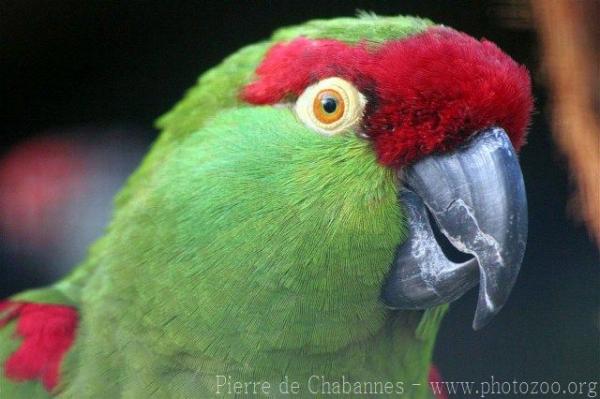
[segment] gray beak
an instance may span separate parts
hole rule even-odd
[[[404,185],[399,195],[406,212],[410,231],[407,240],[399,247],[389,275],[383,286],[382,299],[387,306],[397,309],[424,309],[456,300],[479,282],[479,295],[473,326],[476,330],[482,328],[504,305],[516,280],[525,251],[527,232],[527,205],[524,184],[516,153],[505,131],[499,128],[491,128],[477,134],[465,145],[453,153],[429,156],[404,170],[401,177]],[[456,250],[469,255],[469,259],[459,263],[449,260],[434,233],[434,224]]]

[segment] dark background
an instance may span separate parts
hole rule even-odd
[[[520,154],[528,194],[530,223],[529,242],[521,273],[513,293],[505,308],[488,327],[476,333],[470,329],[477,295],[471,292],[453,305],[442,326],[435,357],[445,379],[452,381],[512,380],[537,381],[597,381],[600,374],[600,353],[599,260],[597,251],[582,225],[566,210],[571,191],[566,167],[552,142],[548,122],[546,93],[539,83],[541,76],[537,41],[526,8],[517,2],[479,1],[383,1],[361,2],[339,1],[251,1],[206,3],[198,1],[135,1],[121,2],[99,1],[0,1],[0,156],[5,156],[18,144],[50,130],[73,140],[97,140],[103,129],[124,129],[135,135],[136,145],[144,151],[157,133],[153,128],[154,119],[169,109],[195,81],[199,74],[242,46],[268,37],[275,28],[311,19],[354,15],[357,8],[383,14],[409,14],[423,16],[479,37],[491,39],[517,60],[530,68],[536,83],[536,112],[527,145]],[[25,288],[46,284],[58,276],[42,271],[38,257],[11,249],[6,236],[0,236],[0,299]],[[134,154],[125,170],[131,171],[140,158]],[[115,142],[125,148],[129,141],[120,134]]]

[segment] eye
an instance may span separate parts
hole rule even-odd
[[[334,135],[357,125],[363,115],[366,99],[352,84],[340,78],[332,77],[321,81],[314,85],[310,86],[301,94],[296,103],[295,110],[298,118],[310,128],[326,135]]]
[[[331,89],[326,89],[319,92],[315,97],[313,103],[313,112],[316,118],[322,123],[329,124],[337,121],[343,116],[345,108],[345,102],[341,94],[335,90]]]

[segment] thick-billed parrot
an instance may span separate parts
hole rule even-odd
[[[115,200],[115,212],[104,236],[91,246],[88,257],[68,276],[50,287],[23,292],[0,303],[0,398],[182,398],[224,396],[327,396],[334,389],[359,396],[386,395],[420,398],[432,396],[427,383],[435,337],[447,305],[479,283],[479,297],[473,326],[480,329],[502,308],[518,274],[527,238],[527,210],[524,185],[516,152],[523,145],[533,103],[528,71],[493,44],[421,18],[363,16],[314,21],[276,31],[271,39],[244,47],[204,74],[173,109],[158,120],[161,136]]]

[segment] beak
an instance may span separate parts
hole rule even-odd
[[[409,238],[399,247],[390,273],[383,286],[382,299],[387,306],[397,309],[424,309],[456,300],[479,282],[479,296],[473,324],[475,330],[482,328],[504,305],[516,280],[525,251],[527,232],[527,205],[524,184],[516,153],[505,131],[499,128],[491,128],[477,134],[465,145],[453,153],[429,156],[404,170],[401,177],[404,184],[398,195],[406,210]],[[470,256],[465,262],[455,262],[448,259],[434,233],[435,224],[455,249]]]

